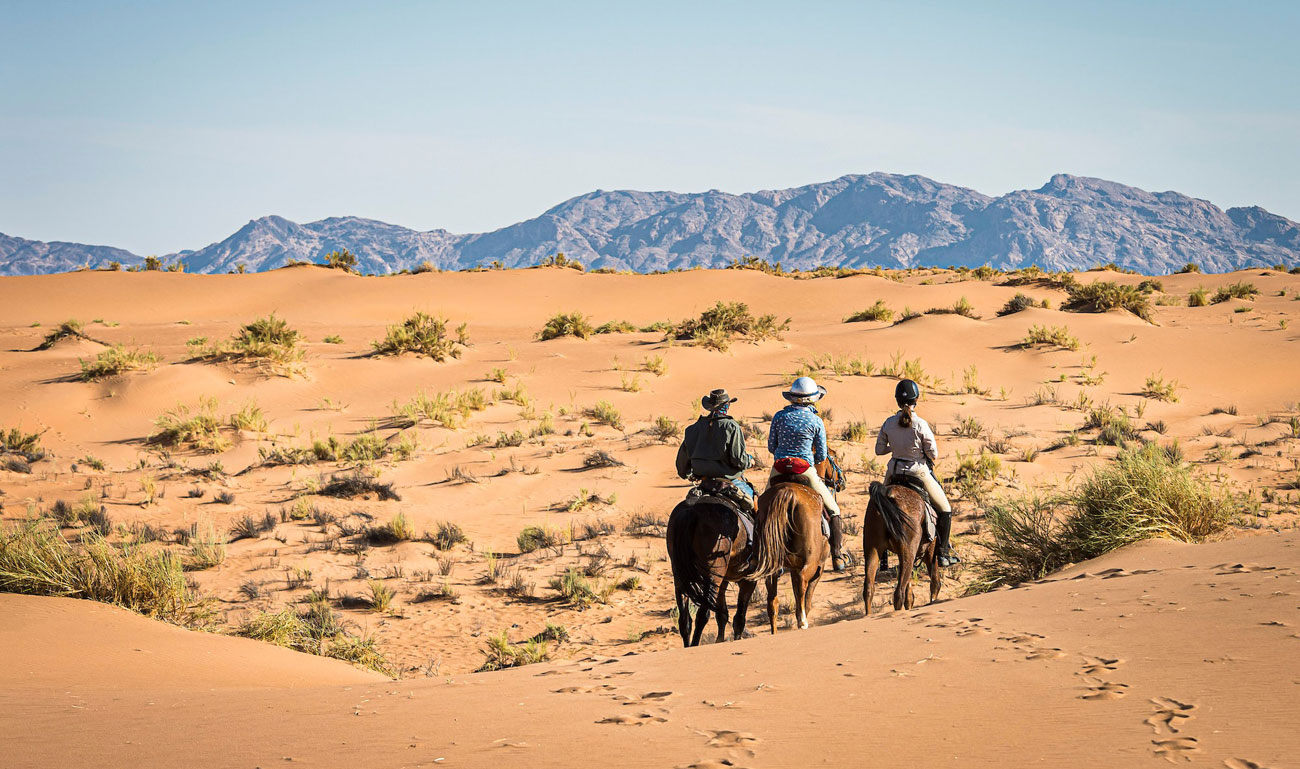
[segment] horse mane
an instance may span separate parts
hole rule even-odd
[[[898,504],[889,494],[886,485],[878,481],[872,481],[869,486],[870,502],[880,514],[888,537],[895,542],[905,542],[911,532],[907,531],[910,527],[910,521]]]
[[[672,571],[682,593],[697,606],[715,610],[716,590],[712,577],[704,566],[694,555],[693,544],[697,535],[701,518],[697,513],[696,506],[682,504],[677,507],[670,516],[666,539],[667,549]]]

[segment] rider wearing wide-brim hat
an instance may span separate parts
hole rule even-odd
[[[810,377],[798,377],[782,395],[790,403],[772,418],[768,439],[768,450],[773,454],[774,460],[771,476],[784,475],[801,475],[820,497],[830,517],[831,545],[834,567],[837,572],[845,568],[842,552],[842,525],[839,506],[833,494],[817,473],[815,466],[829,458],[825,425],[814,404],[824,397],[827,391]]]
[[[932,469],[937,459],[937,445],[933,431],[927,422],[916,413],[916,407],[922,391],[914,380],[904,379],[896,385],[895,398],[900,410],[884,422],[879,432],[875,448],[876,455],[892,454],[885,476],[886,483],[896,476],[906,475],[917,479],[925,489],[938,513],[937,538],[939,564],[945,567],[961,561],[951,549],[950,541],[952,508]]]
[[[725,389],[715,389],[701,399],[701,404],[706,413],[686,429],[676,459],[676,470],[680,478],[715,478],[727,480],[745,495],[752,506],[755,491],[742,472],[753,465],[753,457],[746,449],[744,434],[740,424],[728,414],[729,406],[739,399],[729,395]]]

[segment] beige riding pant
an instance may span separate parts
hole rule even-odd
[[[829,514],[833,516],[839,516],[841,513],[838,505],[832,493],[817,473],[815,467],[811,467],[799,475],[801,475],[809,480],[810,487],[819,494]],[[781,474],[774,471],[770,474],[770,478]]]
[[[891,460],[889,474],[906,474],[920,480],[936,509],[947,513],[951,513],[951,506],[944,491],[932,472],[927,465],[907,460]]]

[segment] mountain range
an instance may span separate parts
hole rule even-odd
[[[1223,208],[1177,192],[1151,192],[1106,180],[1058,174],[1037,190],[1020,190],[996,197],[919,176],[871,173],[788,189],[735,194],[714,190],[692,193],[599,190],[565,201],[534,218],[488,233],[456,234],[440,229],[421,231],[359,217],[334,217],[302,225],[275,215],[253,220],[219,243],[162,257],[165,262],[183,261],[188,272],[223,273],[242,266],[249,271],[273,270],[291,260],[318,261],[327,252],[344,248],[357,255],[361,272],[380,274],[415,268],[425,262],[446,271],[498,263],[507,267],[531,266],[558,252],[592,267],[644,272],[695,267],[722,267],[749,255],[801,270],[825,265],[849,267],[990,266],[1007,270],[1034,264],[1048,270],[1083,270],[1109,261],[1145,274],[1167,274],[1192,261],[1209,273],[1300,262],[1300,224],[1257,207]],[[27,240],[0,234],[0,275],[23,275],[143,263],[142,257],[114,247]]]

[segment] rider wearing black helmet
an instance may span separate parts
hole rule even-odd
[[[932,429],[915,411],[921,392],[919,385],[910,379],[903,379],[896,387],[895,398],[900,410],[885,421],[879,432],[875,449],[877,455],[892,454],[886,474],[886,483],[895,475],[907,475],[917,478],[925,488],[938,514],[938,530],[939,564],[946,567],[960,561],[950,547],[951,507],[933,472],[933,466],[937,458],[937,446]]]

